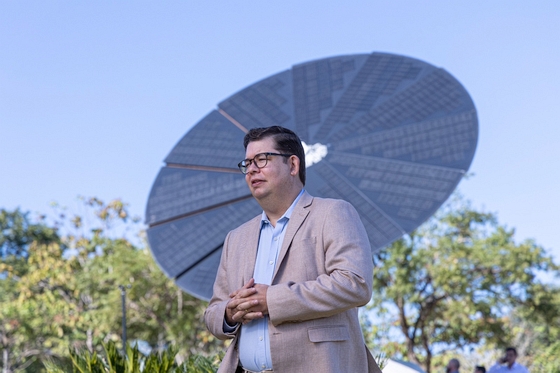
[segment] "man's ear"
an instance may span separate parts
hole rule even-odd
[[[290,174],[293,176],[297,176],[299,172],[300,162],[299,158],[297,156],[293,155],[289,158],[290,170]]]

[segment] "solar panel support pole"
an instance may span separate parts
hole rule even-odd
[[[120,291],[121,289],[122,312],[122,331],[123,351],[123,355],[126,355],[127,334],[126,325],[126,290],[125,286],[121,285],[119,285]]]

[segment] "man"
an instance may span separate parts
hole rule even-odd
[[[489,369],[488,373],[529,373],[527,368],[520,364],[516,363],[517,353],[516,349],[513,347],[506,348],[506,352],[505,356],[501,358]]]
[[[448,373],[459,373],[460,363],[457,358],[452,358],[448,363],[446,371]]]
[[[358,307],[366,304],[371,299],[373,270],[370,245],[363,225],[355,209],[345,201],[311,197],[303,188],[305,184],[305,155],[301,142],[295,133],[281,126],[251,129],[243,139],[247,158],[239,164],[252,195],[263,209],[263,213],[229,233],[225,239],[221,260],[213,290],[214,294],[205,313],[205,321],[209,330],[220,339],[233,339],[217,372],[270,372],[281,373],[336,372],[359,373],[372,372],[381,373],[365,345],[358,319]]]

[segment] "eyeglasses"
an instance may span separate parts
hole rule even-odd
[[[238,164],[240,171],[244,174],[248,174],[248,169],[253,162],[258,169],[264,168],[266,166],[270,156],[278,156],[289,157],[293,154],[286,154],[266,152],[267,153],[261,153],[257,154],[254,158],[250,159],[246,159],[242,161]]]

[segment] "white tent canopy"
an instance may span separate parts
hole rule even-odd
[[[426,372],[417,365],[413,363],[395,359],[388,359],[383,369],[383,373],[424,373]]]

